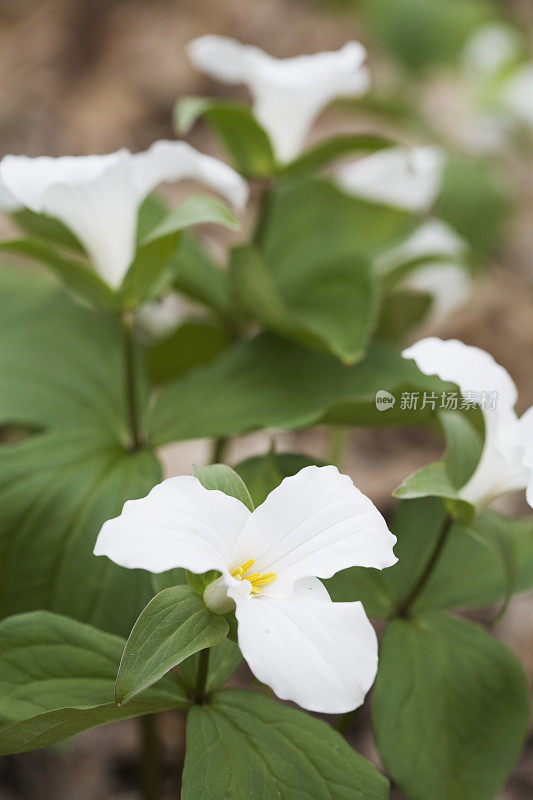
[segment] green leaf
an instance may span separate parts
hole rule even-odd
[[[202,322],[185,322],[167,338],[157,341],[150,349],[147,357],[150,376],[154,383],[165,383],[185,373],[193,367],[207,363],[224,350],[228,343],[228,336],[220,326]]]
[[[343,192],[331,182],[323,179],[302,179],[284,184],[270,196],[258,244],[264,258],[278,280],[287,290],[302,279],[302,273],[306,274],[310,266],[346,260],[353,257],[371,257],[390,248],[404,239],[416,226],[416,217],[405,211],[389,208],[353,197]]]
[[[269,137],[257,121],[252,112],[247,106],[231,102],[224,102],[198,97],[185,97],[178,102],[175,109],[174,119],[177,132],[181,135],[187,134],[200,116],[205,118],[225,147],[237,170],[248,178],[271,175],[276,165]]]
[[[302,177],[314,174],[333,161],[349,154],[358,153],[371,153],[398,144],[393,140],[379,135],[359,134],[348,134],[329,138],[308,149],[300,156],[285,166],[279,168],[278,173],[284,177]]]
[[[493,254],[502,244],[506,231],[512,206],[509,191],[499,165],[493,161],[458,156],[448,159],[444,172],[441,190],[434,213],[444,220],[470,243],[475,253],[484,257]]]
[[[208,675],[206,683],[206,694],[209,694],[229,680],[243,660],[238,645],[228,637],[210,649],[208,669]],[[190,691],[194,691],[198,674],[199,654],[197,653],[185,660],[180,665],[179,670]]]
[[[372,345],[365,359],[354,366],[346,366],[329,355],[311,351],[265,334],[231,346],[207,365],[195,369],[163,388],[151,411],[150,428],[152,440],[157,445],[181,439],[234,435],[261,428],[290,429],[318,424],[322,422],[345,424],[422,424],[432,417],[427,410],[410,411],[401,409],[400,398],[403,391],[442,391],[451,387],[434,376],[424,376],[412,361],[404,359],[392,349],[384,345]],[[384,389],[394,394],[397,402],[385,411],[377,410],[375,402],[376,392]]]
[[[123,309],[135,309],[144,301],[165,291],[174,280],[174,270],[170,261],[177,250],[181,232],[185,229],[194,225],[204,223],[216,223],[235,230],[239,226],[239,221],[233,212],[221,201],[208,196],[199,195],[190,197],[151,228],[140,242],[134,259],[125,277],[120,292]]]
[[[401,499],[409,499],[429,497],[440,497],[446,500],[450,500],[449,508],[455,518],[467,522],[475,514],[475,508],[469,503],[459,498],[456,488],[451,482],[443,462],[436,462],[423,467],[404,480],[402,484],[394,490],[393,495]]]
[[[483,511],[467,526],[457,524],[453,525],[436,567],[411,609],[415,612],[424,610],[488,606],[505,600],[510,591],[521,592],[533,588],[533,521],[512,520],[489,511]],[[446,512],[442,500],[428,497],[420,500],[407,500],[399,504],[390,527],[399,540],[394,548],[399,560],[393,567],[382,571],[363,568],[352,568],[343,571],[325,582],[332,598],[337,601],[362,601],[368,614],[377,617],[390,616],[395,612],[420,576],[434,549],[445,519]]]
[[[486,800],[496,795],[510,773],[520,754],[528,728],[529,705],[527,680],[518,661],[505,646],[472,623],[438,614],[428,614],[408,621],[396,620],[387,627],[381,646],[379,669],[374,691],[373,724],[376,743],[383,762],[403,792],[412,800]]]
[[[268,800],[387,800],[388,782],[366,761],[347,744],[340,735],[324,722],[302,712],[249,692],[226,690],[215,694],[208,706],[191,708],[187,724],[187,752],[183,778],[182,800],[220,800],[224,798]],[[204,757],[209,750],[209,759]]]
[[[248,490],[245,483],[240,475],[227,465],[221,464],[210,464],[212,465],[202,466],[195,465],[193,471],[194,476],[199,480],[204,487],[209,490],[218,490],[228,495],[237,499],[247,507],[250,511],[254,511],[254,506]]]
[[[113,701],[115,676],[124,643],[122,639],[60,615],[39,611],[10,617],[0,622],[0,756],[43,747],[99,725],[142,714],[152,713],[185,705],[187,700],[185,693],[176,676],[168,676],[124,709],[118,709]]]
[[[406,212],[366,202],[348,195],[327,180],[304,179],[283,184],[269,196],[255,241],[261,260],[244,250],[238,251],[239,260],[233,264],[233,285],[246,311],[275,331],[306,344],[320,344],[348,363],[354,363],[364,352],[377,321],[378,303],[378,277],[371,263],[375,256],[404,238],[413,228],[415,218]]]
[[[454,487],[458,489],[464,486],[473,474],[480,460],[483,448],[484,436],[484,424],[482,411],[478,408],[466,412],[446,411],[440,411],[438,417],[444,431],[446,443],[446,450],[444,458],[447,474]]]
[[[115,293],[97,274],[87,262],[72,258],[64,255],[45,242],[31,239],[0,241],[0,252],[6,252],[34,260],[56,275],[63,284],[77,295],[97,308],[114,311],[118,308],[118,302]]]
[[[188,232],[184,232],[181,237],[179,248],[171,260],[169,268],[172,275],[172,282],[175,288],[186,294],[192,299],[200,302],[224,316],[232,311],[232,301],[229,280],[227,274],[218,268],[206,251],[192,234]]]
[[[282,280],[276,286],[273,270],[267,268],[258,254],[246,245],[235,249],[231,253],[230,272],[235,294],[243,310],[273,331],[306,345],[329,351],[347,363],[354,363],[364,354],[374,322],[377,308],[377,284],[370,261],[356,256],[336,261],[320,262],[300,271],[300,281],[292,285]]]
[[[469,36],[473,34],[477,27],[490,20],[490,6],[482,0],[363,0],[364,11],[368,16],[374,33],[380,40],[386,51],[398,59],[405,68],[414,73],[419,73],[440,64],[451,64],[455,67],[461,51]]]
[[[151,595],[149,576],[142,571],[122,569],[103,557],[93,557],[94,542],[104,521],[119,514],[126,499],[144,496],[161,478],[161,468],[155,456],[147,449],[132,453],[122,378],[124,368],[122,333],[116,320],[81,307],[49,280],[33,273],[30,282],[22,271],[0,270],[0,293],[3,299],[0,310],[0,424],[20,424],[36,432],[18,443],[0,446],[0,616],[42,608],[66,614],[125,636]],[[146,407],[147,394],[141,371],[138,400],[141,421]]]
[[[490,511],[483,511],[467,526],[455,525],[438,565],[414,607],[421,609],[429,609],[486,606],[501,602],[505,603],[511,593],[524,592],[533,588],[533,520],[514,520]],[[431,545],[435,537],[434,527],[428,525],[424,531],[418,531],[418,543],[412,530],[408,530],[409,522],[406,518],[403,535],[412,539],[412,550],[420,546],[421,535],[425,535]],[[411,516],[411,525],[416,523]],[[406,553],[405,558],[411,557]]]
[[[52,244],[67,248],[75,251],[80,254],[85,255],[84,248],[72,232],[61,222],[58,219],[34,212],[29,209],[21,209],[17,211],[12,212],[10,216],[20,229],[31,236],[43,239]]]
[[[177,249],[180,235],[178,231],[155,239],[150,239],[140,245],[120,287],[120,302],[122,310],[136,310],[144,301],[163,293],[167,289],[172,280],[171,272],[167,270],[171,259]]]
[[[393,343],[403,344],[411,330],[422,323],[430,312],[433,301],[432,296],[428,293],[404,289],[387,291],[383,294],[379,311],[379,317],[375,334],[380,339]]]
[[[284,478],[295,474],[305,467],[316,464],[321,466],[321,463],[305,455],[285,453],[277,453],[272,450],[262,456],[254,456],[243,461],[234,466],[235,471],[241,476],[247,486],[255,506],[262,504],[270,492],[278,486]]]
[[[176,586],[163,590],[152,599],[141,613],[131,632],[123,652],[115,688],[115,699],[118,705],[126,703],[153,684],[174,667],[194,653],[217,644],[227,636],[228,625],[224,618],[209,611],[199,597],[187,586]]]
[[[141,245],[146,245],[158,239],[163,238],[197,224],[213,223],[235,230],[239,227],[240,223],[238,218],[232,210],[223,202],[210,196],[198,195],[191,195],[180,206],[172,211],[153,228],[147,234],[141,241]]]
[[[483,437],[479,434],[484,425],[481,409],[474,409],[468,412],[446,411],[439,411],[438,416],[446,437],[446,450],[443,460],[423,467],[404,480],[402,484],[393,492],[394,496],[404,499],[420,498],[430,496],[441,497],[448,501],[447,507],[456,520],[467,523],[475,514],[475,506],[460,498],[460,490],[472,475],[480,459],[483,446]]]

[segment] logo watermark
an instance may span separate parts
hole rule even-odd
[[[378,390],[375,397],[375,402],[376,408],[380,411],[385,411],[390,409],[394,407],[396,400],[394,395],[385,390]]]
[[[432,410],[446,410],[451,411],[472,409],[478,406],[484,411],[496,409],[498,401],[498,392],[490,391],[440,392],[442,393],[414,391],[416,392],[402,392],[400,397],[399,409],[403,411]],[[376,391],[375,404],[378,411],[386,411],[394,407],[397,399],[395,395],[383,389]]]

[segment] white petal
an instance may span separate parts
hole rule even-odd
[[[356,97],[367,90],[369,82],[368,70],[362,65],[367,53],[360,43],[351,41],[337,51],[277,60],[255,47],[247,46],[226,38],[217,36],[205,36],[191,42],[188,49],[192,63],[199,69],[225,82],[234,83],[245,83],[249,88],[254,100],[254,111],[258,119],[269,134],[278,159],[283,162],[293,159],[300,152],[310,127],[318,113],[336,97],[348,95]]]
[[[347,192],[353,195],[381,203],[413,211],[426,211],[433,203],[440,188],[444,163],[444,156],[441,150],[435,147],[424,147],[408,148],[396,147],[381,151],[351,163],[341,166],[336,172],[336,178],[340,186]]]
[[[5,156],[0,165],[0,175],[9,190],[23,205],[38,213],[44,213],[59,219],[72,230],[87,250],[99,274],[114,288],[119,285],[133,257],[138,208],[141,198],[136,195],[131,181],[130,156],[129,151],[123,150],[116,153],[100,156],[47,158],[29,158],[22,156]]]
[[[493,359],[490,354],[478,348],[466,345],[458,340],[443,340],[432,337],[420,341],[403,352],[404,357],[414,359],[421,371],[429,375],[436,374],[444,380],[456,383],[462,392],[497,393],[496,408],[483,410],[485,422],[485,443],[480,461],[473,475],[459,493],[462,498],[477,505],[485,504],[500,494],[526,486],[526,473],[523,466],[523,448],[514,407],[517,397],[516,386],[507,371]]]
[[[185,142],[177,141],[157,141],[145,152],[132,155],[132,180],[139,197],[143,198],[163,181],[175,181],[190,179],[198,181],[211,188],[225,198],[239,211],[244,208],[248,195],[248,187],[246,181],[234,170],[222,161],[199,152]]]
[[[529,125],[533,125],[533,64],[527,63],[515,71],[511,78],[507,81],[504,91],[503,100],[506,108],[523,121]]]
[[[509,26],[492,23],[479,28],[466,44],[463,61],[467,78],[492,77],[501,71],[504,67],[517,59],[522,48],[520,38],[517,32]]]
[[[402,352],[403,357],[413,359],[421,371],[428,375],[437,375],[445,381],[451,381],[459,385],[461,391],[498,391],[498,410],[507,412],[514,407],[517,399],[517,388],[508,372],[487,352],[479,348],[467,345],[458,340],[443,340],[436,337],[428,337],[417,342]]]
[[[270,687],[280,699],[290,700],[311,711],[323,713],[344,713],[360,706],[373,682],[377,671],[378,653],[376,636],[360,602],[333,603],[325,589],[317,578],[298,581],[290,598],[256,597],[237,601],[238,640],[241,651],[255,676]]]
[[[22,156],[6,156],[0,163],[0,182],[15,200],[31,210],[58,218],[72,230],[87,250],[98,273],[114,288],[120,285],[134,256],[138,209],[144,197],[162,181],[193,179],[203,182],[225,197],[239,210],[245,203],[248,189],[245,181],[226,164],[196,151],[186,143],[161,141],[153,144],[148,151],[134,155],[125,150],[102,156],[47,158],[29,158]]]
[[[19,210],[23,208],[23,206],[7,188],[0,179],[0,210],[7,213],[11,213]]]
[[[252,571],[263,573],[275,571],[279,578],[267,588],[277,593],[290,591],[295,580],[306,576],[330,577],[338,571],[353,565],[380,568],[391,566],[397,561],[392,549],[397,539],[389,532],[382,516],[369,499],[358,490],[348,476],[340,474],[335,466],[319,467],[309,466],[283,481],[252,514],[237,541],[232,561],[237,566],[250,558],[256,560]]]
[[[94,550],[95,555],[105,555],[119,565],[130,568],[141,568],[156,573],[177,567],[183,567],[197,573],[213,569],[225,571],[234,547],[235,540],[243,528],[250,512],[240,501],[217,490],[207,490],[193,476],[179,476],[164,481],[156,486],[145,498],[129,501],[125,504],[121,515],[106,522],[100,532]]]
[[[227,37],[215,35],[205,35],[195,39],[188,44],[186,50],[189,58],[194,67],[222,82],[231,84],[246,83],[249,75],[249,62],[266,55],[258,48],[243,44]]]
[[[533,508],[533,405],[521,417],[519,423],[520,434],[523,441],[524,452],[522,461],[523,465],[528,472],[526,498],[529,505]]]
[[[431,319],[434,324],[440,323],[455,310],[461,307],[472,294],[473,283],[466,270],[454,264],[433,263],[430,265],[417,269],[405,280],[404,285],[409,288],[432,295],[433,301],[431,312]]]

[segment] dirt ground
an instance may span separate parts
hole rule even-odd
[[[174,138],[170,122],[173,105],[180,94],[229,92],[193,71],[186,59],[183,46],[195,36],[212,31],[259,45],[279,56],[336,48],[359,33],[356,20],[303,0],[149,0],[0,0],[0,151],[32,155],[105,152],[124,146],[137,150],[147,146],[156,138]],[[512,165],[519,202],[508,247],[490,275],[483,279],[470,303],[432,333],[456,337],[489,350],[513,375],[520,390],[519,412],[533,403],[533,270],[531,265],[533,196],[532,167],[519,163]],[[139,730],[135,720],[81,734],[75,740],[50,749],[0,761],[0,800],[139,800],[137,772]],[[439,455],[440,444],[421,431],[353,431],[344,466],[378,505],[388,504],[391,490],[410,472]],[[505,618],[499,623],[498,633],[520,657],[533,681],[533,603],[530,595],[515,598]],[[182,755],[175,743],[180,739],[182,718],[171,713],[162,715],[160,727],[165,750],[165,798],[173,798]],[[529,800],[533,795],[533,740],[500,800]],[[207,457],[207,443],[196,442],[168,447],[163,454],[168,473],[189,472],[191,463]],[[279,450],[298,450],[324,458],[326,443],[324,431],[277,435]],[[252,435],[231,444],[229,461],[263,451],[268,444],[266,435]],[[365,711],[358,720],[352,743],[368,757],[375,759]],[[208,133],[199,129],[190,140],[201,149],[218,154]],[[338,113],[322,119],[317,128],[346,126],[350,121]],[[526,513],[525,501],[514,497],[503,500],[503,510]],[[533,28],[533,14],[529,0],[517,0],[515,6]],[[237,681],[248,680],[243,667]]]

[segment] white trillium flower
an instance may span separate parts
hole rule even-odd
[[[104,523],[93,552],[104,555],[123,567],[144,569],[157,573],[181,566],[197,574],[217,569],[222,575],[205,589],[204,600],[212,611],[223,614],[235,609],[240,650],[257,678],[271,687],[280,699],[291,700],[314,712],[343,713],[359,706],[375,678],[377,667],[377,638],[360,602],[334,603],[319,578],[327,578],[350,566],[385,568],[397,562],[392,549],[396,540],[373,503],[333,466],[321,467],[309,466],[285,480],[251,513],[242,502],[217,490],[207,490],[192,476],[173,477],[156,486],[144,499],[126,502],[121,516]]]
[[[524,60],[525,44],[517,29],[499,24],[490,24],[480,28],[471,38],[464,49],[462,71],[463,104],[462,119],[458,121],[457,134],[471,150],[479,152],[498,152],[506,146],[510,134],[518,122],[533,127],[533,63]]]
[[[378,257],[376,265],[379,271],[384,274],[414,259],[443,254],[443,259],[415,269],[403,280],[401,285],[415,290],[429,293],[433,298],[432,317],[434,323],[440,322],[464,303],[471,293],[473,282],[466,270],[458,264],[454,262],[466,254],[469,248],[467,243],[446,223],[437,219],[431,219],[424,223],[401,244]],[[445,256],[450,256],[449,262]]]
[[[431,207],[440,189],[445,160],[443,152],[437,147],[422,146],[413,148],[395,147],[385,149],[363,158],[340,166],[335,173],[335,178],[342,189],[352,195],[368,200],[415,212],[425,212]]]
[[[269,135],[277,158],[282,162],[290,161],[300,153],[311,125],[318,114],[334,99],[341,96],[361,96],[369,87],[369,71],[363,64],[367,50],[359,43],[352,40],[339,50],[283,59],[274,58],[256,47],[243,44],[227,37],[206,34],[190,42],[187,49],[190,60],[196,68],[225,83],[234,84],[242,83],[247,85],[253,97],[255,115]]]
[[[421,340],[405,350],[402,355],[415,361],[422,372],[429,375],[437,374],[443,380],[457,383],[461,392],[496,393],[495,407],[482,408],[485,424],[485,443],[480,460],[472,476],[459,492],[461,498],[479,507],[485,505],[502,494],[527,487],[527,501],[533,506],[533,406],[519,419],[514,410],[518,391],[508,372],[494,360],[490,354],[476,347],[469,346],[458,340],[444,340],[431,337]]]
[[[240,211],[247,199],[247,185],[233,169],[214,158],[200,153],[184,142],[158,141],[145,152],[134,154],[125,149],[106,155],[47,157],[5,156],[0,162],[0,185],[7,198],[20,206],[58,219],[68,227],[85,247],[97,272],[113,289],[120,285],[134,256],[138,210],[145,197],[161,182],[187,179],[198,180],[222,195]]]

